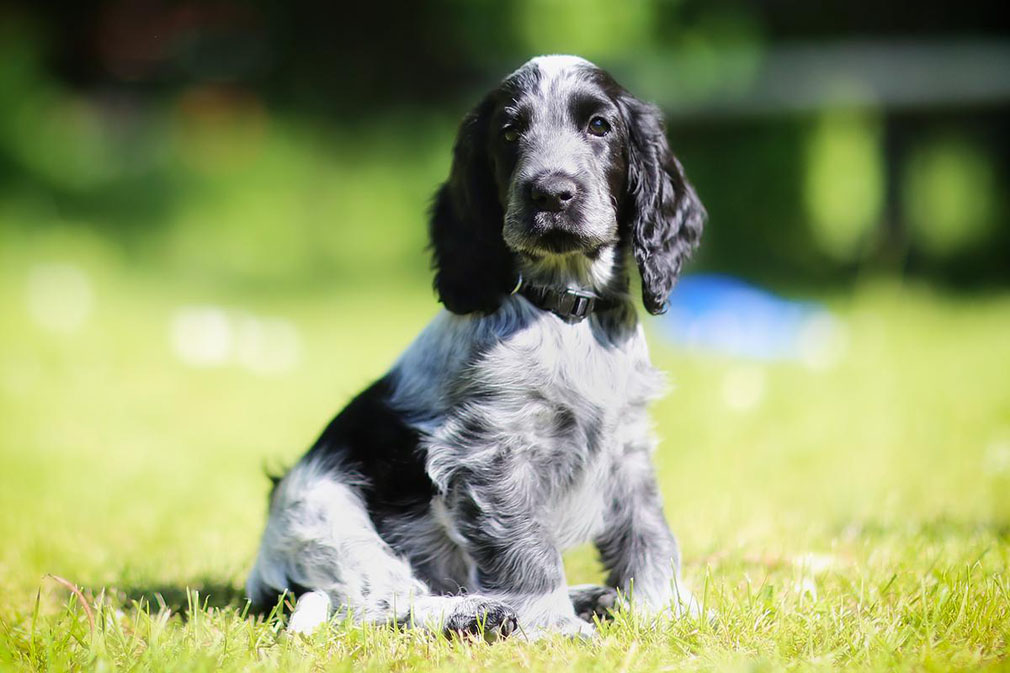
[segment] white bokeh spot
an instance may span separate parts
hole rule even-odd
[[[75,265],[62,263],[46,263],[36,265],[31,268],[28,275],[25,298],[29,314],[39,326],[50,331],[69,334],[78,331],[86,322],[92,312],[94,304],[94,294],[91,282],[85,271]]]
[[[750,411],[758,407],[764,398],[766,386],[766,376],[763,368],[755,365],[739,365],[728,370],[723,377],[722,384],[722,393],[725,404],[733,411],[742,412]]]
[[[234,349],[234,338],[232,326],[227,314],[223,309],[213,306],[187,306],[176,310],[171,322],[171,341],[174,353],[185,364],[196,367],[211,367],[224,365],[231,359]]]
[[[238,364],[254,373],[268,375],[288,372],[297,367],[301,358],[301,344],[298,331],[292,323],[284,319],[272,318],[259,318],[252,316],[244,316],[238,321],[236,345],[236,353]]]
[[[827,312],[821,312],[812,316],[804,322],[797,337],[797,347],[799,359],[808,370],[815,371],[827,371],[836,367],[844,358],[848,349],[848,333],[844,324]]]

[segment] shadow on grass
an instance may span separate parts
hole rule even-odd
[[[121,585],[105,587],[106,594],[114,600],[124,606],[134,603],[145,606],[153,612],[166,608],[188,620],[192,609],[224,609],[231,608],[239,612],[245,611],[251,616],[266,613],[249,605],[243,588],[217,580],[197,580],[179,584]]]

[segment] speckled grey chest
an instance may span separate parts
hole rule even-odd
[[[563,548],[586,541],[599,531],[615,464],[629,453],[649,453],[653,444],[645,406],[663,391],[664,377],[651,366],[642,329],[638,322],[610,321],[597,317],[572,325],[517,298],[511,298],[495,315],[479,318],[440,313],[407,351],[392,371],[394,383],[393,405],[402,410],[421,432],[428,474],[440,492],[433,508],[450,507],[458,483],[511,482],[505,501],[493,504],[496,508],[539,512],[540,522]]]

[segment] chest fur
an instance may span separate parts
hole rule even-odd
[[[643,406],[658,395],[663,387],[662,376],[650,365],[646,343],[640,327],[636,326],[618,334],[608,333],[596,321],[588,320],[574,325],[566,324],[550,315],[540,314],[532,324],[503,338],[474,361],[469,373],[470,378],[480,389],[498,389],[502,395],[513,391],[521,403],[549,402],[558,407],[570,407],[582,421],[618,413],[632,407]]]
[[[589,321],[572,326],[548,318],[537,329],[523,331],[489,351],[477,367],[484,382],[509,380],[509,392],[503,392],[504,398],[516,397],[504,406],[502,417],[508,432],[515,438],[510,462],[515,470],[530,472],[529,482],[540,486],[532,497],[540,497],[542,518],[563,548],[589,539],[598,531],[607,501],[613,466],[630,447],[640,447],[651,442],[646,405],[663,390],[663,377],[650,366],[645,340],[639,329],[623,340],[611,340]]]
[[[433,330],[403,362],[398,398],[411,405],[418,428],[423,431],[428,475],[443,494],[453,489],[458,477],[491,485],[508,504],[536,513],[564,544],[583,540],[597,526],[611,464],[631,445],[643,445],[649,432],[644,408],[662,391],[663,378],[651,367],[642,331],[636,325],[617,335],[607,332],[593,319],[572,326],[540,311],[499,316],[496,322],[443,321],[441,329]]]
[[[651,366],[642,329],[636,324],[618,330],[606,329],[594,318],[571,326],[523,302],[513,302],[492,316],[477,319],[441,313],[411,346],[393,369],[394,390],[391,402],[424,435],[429,472],[436,484],[444,488],[455,470],[531,470],[530,481],[547,480],[546,486],[560,486],[587,467],[591,457],[619,450],[624,426],[640,426],[646,405],[662,391],[663,379]]]

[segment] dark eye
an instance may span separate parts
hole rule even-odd
[[[589,133],[596,136],[605,136],[610,132],[611,128],[610,124],[604,119],[598,116],[592,118],[589,123],[588,128]]]
[[[504,127],[502,134],[504,140],[508,143],[513,143],[519,138],[520,134],[517,128],[511,125]]]

